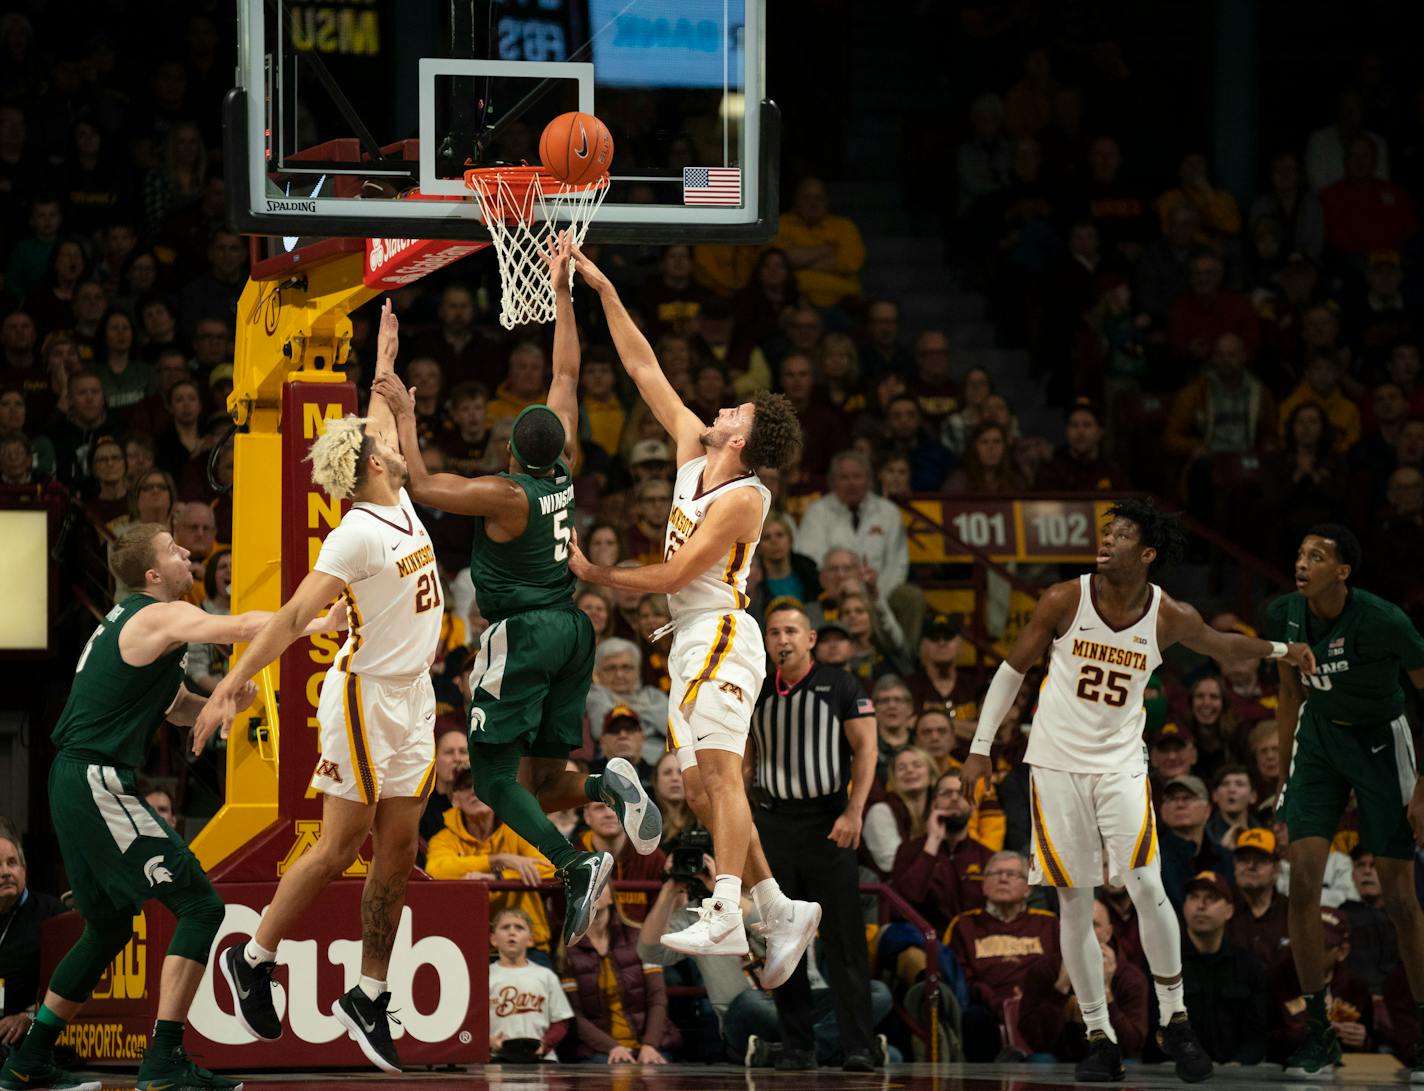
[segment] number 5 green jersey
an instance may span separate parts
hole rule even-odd
[[[1267,639],[1285,642],[1304,642],[1311,646],[1318,665],[1315,675],[1302,675],[1306,705],[1321,719],[1344,726],[1371,725],[1390,722],[1404,713],[1404,693],[1399,683],[1399,671],[1424,668],[1424,640],[1402,610],[1370,592],[1350,588],[1343,612],[1331,621],[1312,615],[1304,597],[1296,591],[1275,599],[1267,608]]]
[[[487,535],[485,518],[476,517],[470,570],[481,614],[492,623],[526,611],[568,605],[576,582],[568,567],[574,513],[573,502],[574,487],[568,465],[561,459],[548,477],[504,473],[499,475],[520,485],[529,501],[527,528],[518,538],[508,542],[496,542]]]

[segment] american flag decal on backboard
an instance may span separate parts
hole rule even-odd
[[[683,175],[684,205],[707,205],[736,206],[741,204],[741,169],[736,167],[685,167]]]

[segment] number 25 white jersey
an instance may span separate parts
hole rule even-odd
[[[770,492],[751,471],[705,492],[702,486],[702,475],[707,462],[705,455],[686,462],[678,471],[665,537],[665,560],[669,560],[702,523],[713,502],[742,487],[756,488],[762,502],[762,521],[766,518],[771,502]],[[668,598],[673,621],[699,613],[745,609],[750,601],[747,593],[747,575],[757,542],[735,544],[725,557]]]
[[[1144,730],[1146,717],[1144,695],[1149,676],[1162,663],[1157,638],[1157,619],[1163,592],[1155,585],[1149,585],[1149,601],[1141,618],[1125,628],[1115,629],[1100,616],[1094,603],[1093,576],[1081,576],[1079,606],[1068,630],[1053,642],[1047,677],[1042,688],[1024,761],[1033,766],[1078,773],[1134,772],[1145,768]]]
[[[442,593],[432,544],[404,488],[397,506],[381,506],[362,502],[354,504],[323,542],[314,569],[335,576],[344,582],[351,626],[334,664],[337,670],[383,678],[410,678],[428,671],[436,655],[443,615]]]

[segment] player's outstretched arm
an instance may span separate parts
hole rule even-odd
[[[978,802],[978,785],[989,777],[991,770],[990,754],[994,738],[1017,697],[1027,672],[1040,661],[1058,635],[1060,627],[1076,613],[1080,591],[1077,581],[1066,581],[1051,585],[1040,598],[1028,622],[1020,633],[1006,658],[997,669],[984,700],[970,754],[961,768],[961,790],[972,806]]]
[[[622,363],[651,412],[676,443],[676,458],[679,466],[703,453],[699,437],[705,429],[700,420],[685,405],[664,374],[651,347],[628,313],[611,281],[575,246],[573,252],[578,272],[601,299],[611,335]]]
[[[290,644],[307,632],[326,604],[336,597],[344,586],[341,579],[326,572],[313,571],[308,573],[290,599],[263,624],[241,656],[233,664],[228,674],[216,687],[194,725],[193,753],[199,754],[210,735],[221,729],[225,734],[235,715],[246,705],[238,704],[239,696],[248,682],[261,670],[280,656]]]
[[[753,489],[737,489],[713,503],[701,525],[667,561],[658,564],[624,568],[594,565],[578,549],[576,540],[570,547],[570,570],[577,579],[612,587],[651,593],[669,594],[680,590],[702,573],[720,563],[738,542],[753,542],[759,537],[761,521],[761,498]]]
[[[425,468],[415,427],[413,393],[392,373],[378,378],[373,385],[373,393],[380,393],[395,414],[402,453],[410,476],[407,488],[412,499],[421,504],[454,514],[506,518],[527,510],[527,500],[522,488],[507,479],[493,475],[474,479],[447,473],[431,474]]]
[[[551,283],[555,293],[556,309],[552,380],[546,404],[559,418],[565,429],[564,459],[572,469],[576,467],[579,453],[578,422],[578,392],[580,365],[580,347],[577,326],[572,303],[570,283],[572,256],[572,239],[567,231],[562,231],[554,245],[541,251],[541,256],[550,270]]]
[[[253,640],[274,614],[269,611],[248,611],[233,615],[214,615],[188,602],[182,600],[153,605],[140,612],[120,635],[120,649],[125,661],[134,667],[151,663],[176,645],[192,643],[227,644],[246,643]],[[345,602],[338,602],[328,613],[313,618],[302,635],[313,635],[318,632],[343,630],[349,627]]]
[[[1159,646],[1163,649],[1179,643],[1200,654],[1223,660],[1255,658],[1279,659],[1309,674],[1314,672],[1316,664],[1313,653],[1308,645],[1301,643],[1282,644],[1237,633],[1223,633],[1207,625],[1193,606],[1174,600],[1163,592],[1163,601],[1159,611]]]
[[[392,301],[387,297],[381,311],[377,343],[375,379],[385,374],[394,375],[394,364],[399,346],[399,321],[392,308]],[[373,386],[367,416],[367,431],[392,448],[398,446],[397,429],[394,415],[385,398],[378,394]]]

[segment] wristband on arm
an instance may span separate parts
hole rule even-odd
[[[994,739],[1001,724],[1011,708],[1026,676],[1015,669],[1006,660],[1001,663],[992,680],[981,708],[977,729],[970,747],[971,753],[989,756]]]
[[[1284,643],[1276,641],[1271,642],[1271,652],[1267,658],[1277,660],[1285,658],[1289,652],[1288,645]]]

